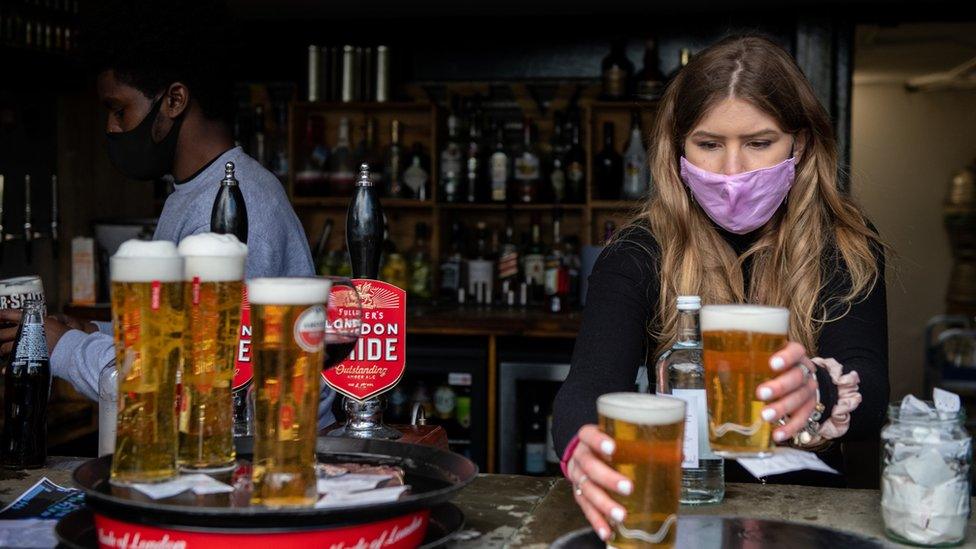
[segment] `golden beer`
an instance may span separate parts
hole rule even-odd
[[[769,366],[770,356],[784,347],[787,342],[789,315],[788,309],[751,305],[712,305],[703,307],[701,314],[703,353],[706,393],[709,417],[709,441],[714,452],[725,457],[764,457],[771,454],[771,425],[761,418],[761,411],[768,405],[756,397],[756,387],[777,375]]]
[[[613,496],[625,507],[627,514],[623,523],[613,524],[613,534],[608,544],[616,548],[672,547],[675,541],[681,484],[681,466],[686,404],[683,400],[668,396],[633,393],[611,393],[599,397],[597,403],[600,429],[613,438],[616,445],[615,453],[606,461],[618,472],[633,481],[633,490],[630,496]]]
[[[172,243],[167,241],[150,242],[131,240],[122,244],[110,263],[112,313],[119,384],[117,424],[114,455],[112,460],[111,481],[117,484],[143,483],[169,480],[177,476],[177,436],[175,416],[175,383],[181,360],[181,340],[185,322],[184,311],[183,262]]]
[[[185,295],[187,325],[184,334],[183,365],[178,429],[179,435],[179,466],[185,470],[219,470],[234,466],[236,456],[233,438],[232,382],[235,368],[245,261],[247,248],[232,235],[204,233],[184,238],[178,249],[185,262]]]
[[[269,506],[305,506],[313,504],[317,498],[315,466],[316,458],[317,413],[320,391],[320,375],[324,358],[325,305],[328,301],[330,283],[327,279],[305,278],[267,278],[248,281],[248,294],[251,307],[253,376],[255,391],[255,430],[252,478],[254,486],[251,503]]]

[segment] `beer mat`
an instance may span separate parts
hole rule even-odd
[[[17,519],[39,519],[56,520],[76,509],[83,506],[83,493],[79,490],[58,485],[44,477],[29,488],[12,502],[0,510],[0,521],[7,521]]]
[[[337,507],[372,504],[387,503],[396,501],[406,492],[410,489],[410,485],[403,485],[358,492],[331,492],[322,497],[314,506],[316,509],[325,509]]]
[[[342,492],[346,493],[359,492],[376,489],[380,485],[392,479],[393,475],[382,475],[349,473],[344,475],[326,478],[320,478],[317,482],[317,489],[319,494],[327,494],[335,492]]]
[[[757,479],[761,479],[768,476],[781,474],[805,469],[836,474],[840,474],[825,463],[814,453],[786,447],[780,447],[775,449],[772,456],[764,458],[737,458],[738,463]]]
[[[84,506],[84,494],[79,490],[59,486],[45,477],[41,479],[0,511],[0,547],[49,548],[57,545],[54,527],[58,519]]]
[[[204,474],[189,474],[170,481],[155,483],[144,483],[132,484],[131,487],[153,499],[167,499],[190,489],[197,495],[202,495],[233,492],[233,487],[218,481]]]

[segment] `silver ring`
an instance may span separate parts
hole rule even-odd
[[[802,369],[803,381],[805,383],[811,379],[814,374],[810,369],[806,367],[806,365],[801,363],[796,366]]]
[[[589,480],[588,476],[584,473],[579,478],[576,483],[574,488],[574,492],[577,497],[582,497],[582,485]]]

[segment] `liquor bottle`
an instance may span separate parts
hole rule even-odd
[[[542,302],[544,295],[545,269],[545,258],[541,240],[541,230],[538,222],[534,222],[531,231],[531,240],[523,255],[523,270],[525,281],[528,286],[529,299],[531,303],[538,304]]]
[[[460,182],[462,175],[462,156],[458,133],[459,120],[456,114],[452,112],[447,119],[448,133],[447,141],[441,153],[440,159],[441,189],[442,199],[446,202],[457,202],[460,198]]]
[[[2,465],[9,469],[28,469],[44,467],[47,456],[47,410],[51,380],[51,372],[43,322],[44,302],[40,300],[30,300],[25,305],[21,322],[14,340],[12,358],[4,373],[4,400],[5,420],[2,435]]]
[[[471,425],[471,392],[472,376],[468,373],[454,373],[448,374],[448,381],[456,396],[455,415],[455,422],[457,429],[456,439],[452,442],[449,435],[449,441],[456,447],[455,451],[471,459],[471,444],[472,440]]]
[[[385,229],[384,215],[377,191],[370,178],[369,166],[362,164],[354,194],[348,208],[346,220],[346,241],[354,277],[374,279],[378,278],[378,273]]]
[[[411,285],[409,266],[405,257],[401,254],[392,240],[386,239],[384,246],[384,256],[380,275],[380,279],[397,287],[409,290]]]
[[[370,175],[372,182],[379,192],[383,192],[386,188],[383,182],[383,163],[376,146],[376,120],[370,117],[365,124],[363,136],[353,154],[353,161],[355,165],[367,164],[371,167]]]
[[[540,157],[533,143],[533,126],[530,120],[526,119],[523,125],[523,142],[514,160],[514,175],[517,185],[518,201],[525,203],[537,202],[541,176]]]
[[[419,143],[416,143],[413,148],[410,159],[410,165],[404,172],[403,177],[404,187],[404,195],[410,195],[407,197],[421,200],[427,200],[429,174],[428,170],[424,168],[424,155],[422,147]]]
[[[485,221],[478,221],[476,227],[476,242],[474,255],[467,262],[468,279],[467,288],[469,295],[473,295],[477,304],[489,304],[493,300],[494,264],[493,256],[490,251],[490,236]]]
[[[307,196],[320,196],[328,193],[328,179],[326,173],[326,164],[329,158],[329,150],[323,142],[324,132],[324,121],[321,117],[311,116],[306,120],[306,133],[304,142],[305,152],[301,166],[295,175],[295,190],[296,194]]]
[[[618,100],[625,99],[628,95],[628,89],[634,70],[633,63],[626,57],[626,41],[618,39],[613,42],[610,53],[602,60],[601,69],[603,85],[602,90],[602,97],[606,100]]]
[[[495,129],[495,141],[493,149],[489,162],[489,166],[491,189],[491,200],[494,202],[507,202],[509,199],[508,191],[512,177],[512,165],[510,157],[507,151],[503,124],[499,123]]]
[[[408,393],[404,388],[402,380],[390,393],[389,401],[389,407],[385,418],[389,424],[410,424],[410,410],[408,409],[409,397]]]
[[[480,201],[484,184],[485,172],[482,159],[483,153],[480,114],[473,112],[469,121],[469,133],[465,151],[465,177],[464,200],[469,203],[474,203]]]
[[[442,426],[446,432],[449,441],[458,439],[458,428],[455,417],[457,402],[457,396],[455,392],[447,383],[443,383],[434,390],[433,403],[436,416],[436,423]]]
[[[598,198],[607,200],[620,199],[620,190],[623,174],[623,165],[621,156],[616,151],[614,139],[614,122],[605,122],[603,126],[603,148],[594,159],[594,183]]]
[[[251,156],[260,164],[265,167],[269,166],[269,153],[267,143],[267,137],[265,131],[264,110],[263,105],[255,105],[254,112],[254,128],[252,136],[252,141],[250,149]]]
[[[643,68],[636,76],[636,95],[639,99],[646,100],[654,100],[660,98],[663,92],[664,85],[666,78],[659,68],[659,62],[657,40],[652,38],[646,40],[645,45],[645,51],[643,61]]]
[[[440,265],[440,288],[443,295],[453,298],[457,295],[458,289],[464,287],[461,285],[462,277],[463,256],[462,245],[464,238],[463,226],[458,222],[453,222],[451,232],[450,248],[444,259]]]
[[[622,186],[622,195],[624,199],[635,200],[643,197],[648,188],[650,173],[647,153],[643,143],[640,121],[640,116],[635,110],[632,114],[632,118],[629,142],[625,150]]]
[[[532,403],[531,410],[527,423],[524,438],[525,443],[524,448],[524,469],[526,474],[544,474],[546,470],[546,442],[545,419],[542,414],[541,407],[538,403]]]
[[[569,147],[564,133],[565,125],[564,114],[558,110],[554,115],[553,134],[551,141],[550,163],[547,170],[549,177],[549,193],[554,203],[563,203],[566,199],[566,187],[567,183],[566,166],[566,160]]]
[[[709,444],[705,389],[699,316],[702,300],[697,296],[679,296],[677,302],[679,314],[677,342],[659,358],[656,368],[660,392],[673,395],[686,401],[687,405],[682,468],[681,503],[694,505],[721,502],[724,496],[724,483],[723,460],[711,452]]]
[[[338,196],[348,196],[352,191],[356,176],[355,166],[350,146],[350,123],[348,118],[342,117],[340,121],[337,144],[329,159],[327,169],[331,194]]]
[[[288,136],[288,108],[286,103],[280,101],[273,104],[273,112],[276,123],[276,128],[272,156],[272,171],[277,176],[280,181],[284,182],[288,179],[289,169]]]
[[[410,260],[410,282],[408,290],[412,297],[426,300],[432,297],[432,275],[430,254],[428,249],[429,229],[426,223],[420,222],[415,225],[415,241]]]
[[[501,294],[500,293],[502,303],[508,303],[509,295],[513,295],[517,292],[520,279],[519,274],[519,251],[517,246],[514,241],[514,227],[511,216],[509,214],[504,231],[504,234],[499,255],[498,268],[498,277]]]
[[[585,202],[586,158],[585,152],[581,144],[581,131],[579,119],[571,120],[570,141],[569,149],[565,156],[567,186],[566,193],[568,202]]]
[[[670,73],[668,77],[668,81],[673,80],[680,71],[683,68],[690,62],[691,56],[691,50],[688,48],[681,48],[679,51],[679,62],[677,67]]]
[[[609,220],[604,223],[604,231],[602,243],[603,245],[607,245],[610,241],[616,232],[616,224],[613,220]]]
[[[386,153],[385,166],[386,195],[392,197],[398,198],[404,196],[403,180],[404,174],[404,152],[400,144],[400,123],[398,119],[391,122],[391,141]]]
[[[563,254],[560,230],[561,222],[560,214],[556,213],[553,217],[554,238],[545,258],[544,289],[548,310],[553,313],[561,312],[566,298],[569,292],[569,284],[568,275],[564,262],[565,258]]]
[[[580,293],[580,273],[582,267],[580,253],[580,244],[578,235],[567,235],[563,241],[563,248],[564,262],[567,274],[569,286],[569,291],[563,303],[563,308],[572,307],[578,304]]]
[[[248,221],[247,210],[243,195],[234,174],[235,167],[233,162],[226,162],[225,167],[225,176],[222,180],[212,208],[210,226],[211,232],[222,234],[233,234],[243,243],[247,243],[248,233]]]
[[[414,405],[419,404],[427,418],[434,418],[434,408],[426,383],[421,380],[416,383],[415,389],[411,397],[411,404],[410,409],[414,408]]]

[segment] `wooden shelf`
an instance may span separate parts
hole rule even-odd
[[[550,211],[557,208],[564,211],[582,211],[586,206],[582,204],[564,204],[542,203],[531,203],[527,204],[523,203],[508,204],[488,203],[439,203],[438,207],[444,210],[469,210],[492,211],[505,211],[509,209],[517,211]]]
[[[620,101],[594,101],[587,104],[591,109],[598,110],[632,110],[636,108],[654,110],[656,110],[660,101],[632,100],[622,100]]]
[[[292,199],[293,206],[300,207],[325,208],[340,208],[344,209],[348,207],[351,197],[296,197]],[[424,201],[409,199],[385,198],[380,198],[383,209],[429,209],[433,207],[433,203],[430,200]]]
[[[407,313],[407,330],[409,334],[436,335],[544,337],[553,338],[575,338],[578,334],[583,312],[574,310],[555,314],[547,312],[539,307],[526,309],[488,308],[475,305],[460,307],[453,305],[417,305],[411,304]]]
[[[342,110],[375,112],[382,111],[413,111],[427,112],[431,111],[432,107],[431,103],[423,102],[350,102],[346,103],[338,102],[317,102],[297,101],[292,104],[297,108],[313,111],[317,110],[330,111]]]
[[[594,200],[590,202],[590,208],[597,210],[637,210],[641,205],[643,201],[635,200]]]

